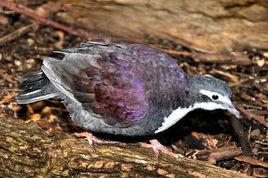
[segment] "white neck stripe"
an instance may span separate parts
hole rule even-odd
[[[155,132],[156,133],[162,132],[162,131],[166,130],[175,124],[186,115],[190,112],[196,109],[212,110],[219,109],[226,109],[220,104],[218,104],[214,102],[211,102],[207,103],[196,103],[193,105],[187,108],[182,108],[180,107],[173,111],[169,116],[164,118],[164,122],[162,124]]]

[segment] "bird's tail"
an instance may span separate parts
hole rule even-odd
[[[35,102],[51,98],[58,96],[54,89],[53,85],[46,76],[43,72],[31,72],[33,73],[29,73],[22,76],[21,82],[19,86],[19,88],[21,91],[21,92],[16,98],[17,103],[20,104],[26,104]]]

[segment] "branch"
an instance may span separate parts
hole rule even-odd
[[[19,38],[29,32],[34,29],[36,25],[33,22],[32,24],[25,26],[5,36],[0,38],[0,46],[2,46],[9,42],[10,42],[18,38]]]
[[[247,110],[241,105],[238,105],[237,103],[236,107],[238,110],[247,116],[255,120],[259,123],[265,126],[266,127],[268,127],[268,122],[265,118],[264,116],[260,116],[253,113]]]
[[[43,176],[47,177],[54,176],[69,176],[83,175],[98,176],[105,175],[109,177],[119,177],[123,176],[134,177],[156,177],[160,176],[175,177],[178,175],[184,177],[209,177],[249,177],[236,172],[227,170],[213,166],[207,163],[186,158],[175,159],[161,155],[157,161],[152,150],[143,148],[136,144],[116,144],[98,145],[90,146],[86,140],[77,138],[70,134],[59,131],[54,133],[50,133],[40,128],[37,124],[27,123],[21,120],[13,118],[6,118],[1,115],[0,120],[0,177],[34,177]]]

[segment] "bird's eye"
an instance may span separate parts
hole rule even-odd
[[[215,100],[217,100],[219,98],[218,95],[212,95],[212,99]]]

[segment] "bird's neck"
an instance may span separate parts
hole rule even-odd
[[[188,84],[188,86],[185,92],[184,98],[182,98],[181,97],[180,102],[176,101],[172,101],[177,104],[173,105],[172,110],[169,111],[169,114],[164,117],[160,127],[159,126],[155,132],[156,133],[158,133],[168,129],[169,128],[175,124],[186,115],[190,112],[194,110],[196,106],[195,105],[194,106],[196,97],[195,95],[191,90],[192,86]],[[190,78],[188,82],[192,82]]]
[[[187,88],[185,94],[186,92],[186,94],[184,102],[184,107],[188,107],[192,106],[196,103],[201,100],[199,93],[200,89],[200,85],[198,85],[198,81],[195,79],[198,77],[195,77],[200,75],[194,75],[192,76],[187,76]]]

